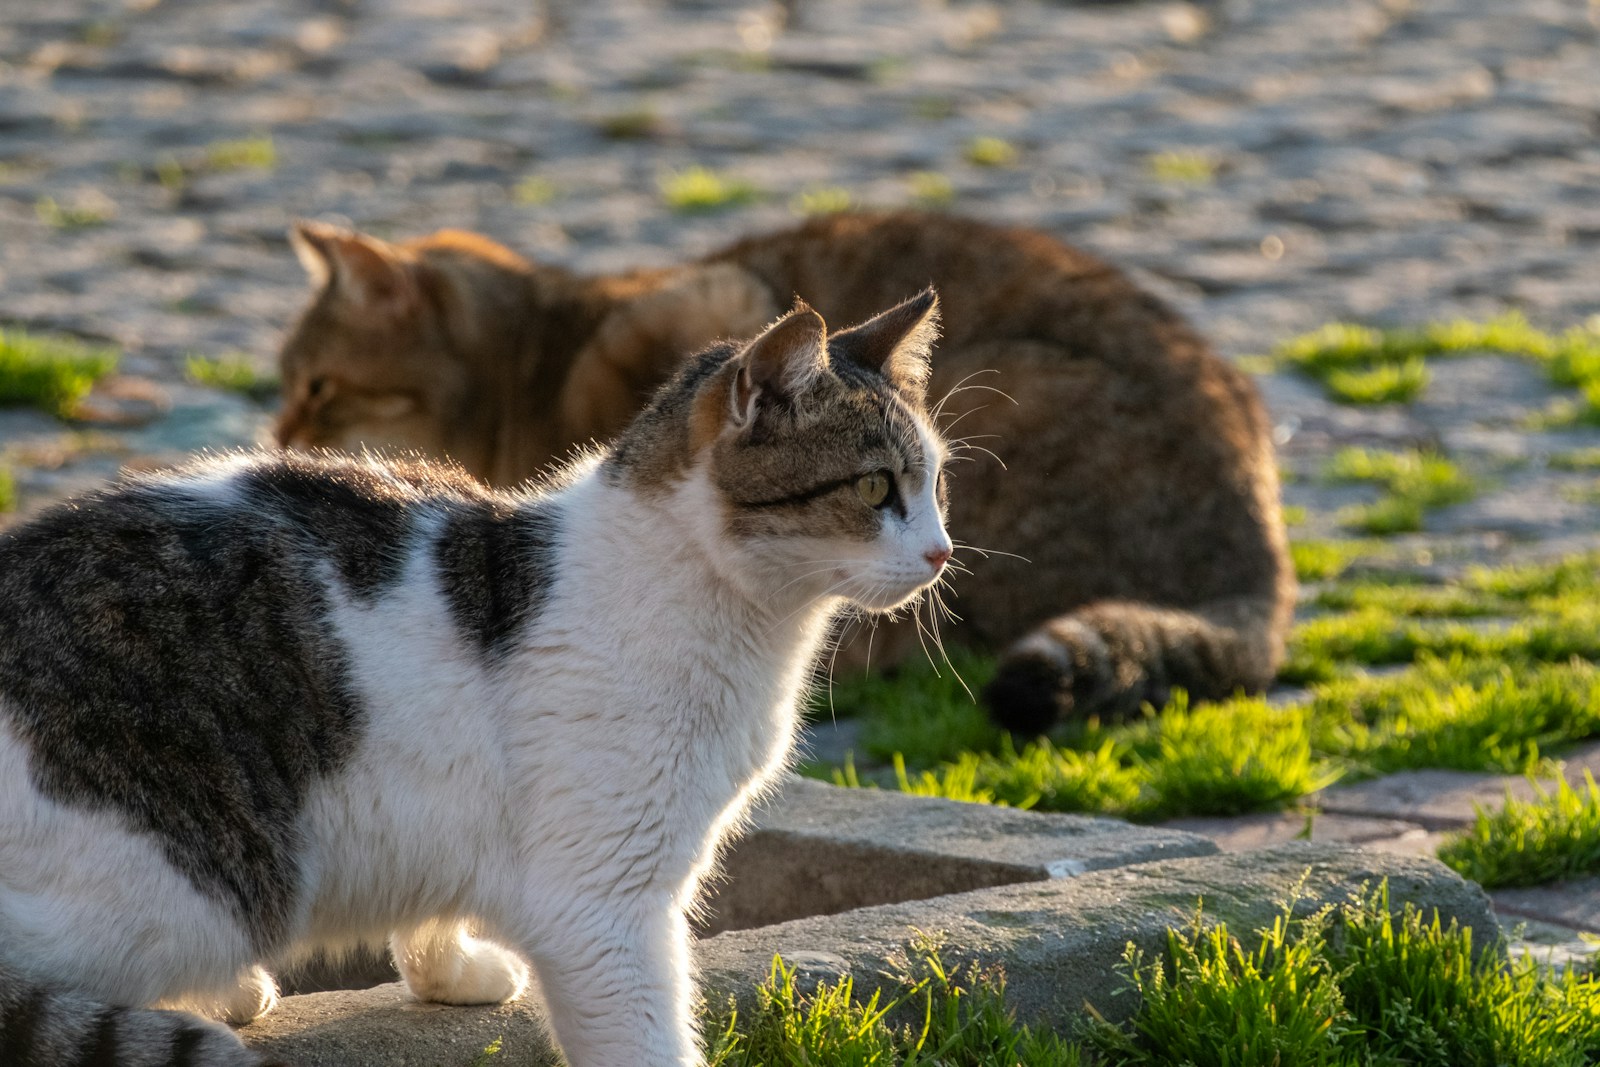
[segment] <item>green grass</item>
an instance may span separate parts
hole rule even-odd
[[[13,329],[0,330],[0,406],[33,406],[59,417],[68,417],[97,380],[115,369],[118,357],[114,350],[67,338],[41,335]]]
[[[807,216],[838,213],[851,210],[855,206],[854,199],[848,190],[839,186],[813,186],[801,191],[790,200],[790,207],[795,214]]]
[[[1138,1005],[1126,1023],[1110,1024],[1096,1011],[1067,1037],[1018,1022],[1005,1003],[1005,974],[995,967],[945,965],[937,947],[924,938],[911,946],[905,962],[860,996],[850,976],[806,989],[780,958],[745,1013],[728,1004],[708,1008],[703,1029],[709,1067],[1151,1067],[1592,1067],[1600,1053],[1600,979],[1574,969],[1551,975],[1528,958],[1507,965],[1501,944],[1474,945],[1473,933],[1408,904],[1394,908],[1386,883],[1345,903],[1304,914],[1290,901],[1264,930],[1237,932],[1197,911],[1191,924],[1170,931],[1161,949],[1149,955],[1130,944],[1123,955],[1121,996],[1135,997]]]
[[[1575,973],[1552,977],[1530,959],[1506,965],[1497,945],[1475,952],[1471,933],[1408,904],[1394,911],[1385,885],[1363,899],[1297,919],[1288,908],[1248,946],[1222,923],[1206,927],[1198,916],[1191,928],[1170,932],[1165,952],[1155,961],[1130,948],[1124,962],[1129,983],[1142,999],[1138,1012],[1126,1027],[1099,1026],[1090,1034],[1104,1064],[1183,1064],[1195,1067],[1397,1067],[1401,1065],[1571,1067],[1593,1064],[1600,1049],[1600,982]]]
[[[1399,674],[1345,678],[1316,688],[1309,706],[1314,750],[1342,760],[1366,774],[1434,767],[1516,774],[1538,771],[1551,751],[1600,733],[1600,670],[1586,661],[1515,666],[1490,658],[1427,659]]]
[[[279,160],[276,146],[271,137],[262,135],[245,138],[215,141],[206,146],[203,167],[214,172],[223,172],[249,169],[272,170],[277,166]]]
[[[18,492],[14,472],[8,464],[0,461],[0,514],[14,512],[18,503]]]
[[[915,713],[899,713],[892,720],[868,719],[876,751],[891,750],[898,788],[909,793],[1051,811],[1092,812],[1149,820],[1181,815],[1228,815],[1283,806],[1334,781],[1339,774],[1331,763],[1311,752],[1309,719],[1302,708],[1280,709],[1246,698],[1190,708],[1181,695],[1165,708],[1134,723],[1086,731],[1069,743],[1039,738],[1019,747],[984,721],[982,711],[967,701],[976,742],[947,731],[937,744],[918,725]],[[852,763],[830,775],[840,785],[861,785]]]
[[[1275,365],[1291,367],[1322,382],[1333,398],[1354,404],[1411,400],[1422,392],[1428,380],[1426,359],[1488,352],[1528,359],[1542,366],[1554,384],[1578,389],[1582,400],[1570,417],[1582,422],[1600,422],[1600,328],[1591,323],[1557,334],[1535,329],[1519,312],[1510,312],[1486,321],[1456,320],[1434,322],[1415,327],[1384,329],[1349,323],[1332,323],[1280,344],[1273,355]]]
[[[1504,806],[1493,814],[1479,806],[1473,827],[1449,838],[1438,850],[1441,861],[1488,888],[1534,885],[1600,874],[1600,789],[1592,775],[1586,772],[1584,785],[1576,790],[1560,778],[1553,793],[1534,782],[1539,798],[1521,802],[1507,792]]]
[[[1290,546],[1291,558],[1297,577],[1304,582],[1323,581],[1339,577],[1356,561],[1386,554],[1388,549],[1381,542],[1348,540],[1334,541],[1308,540],[1292,542]]]
[[[1555,454],[1549,457],[1549,467],[1555,470],[1589,472],[1600,471],[1600,448],[1586,448]]]
[[[852,977],[820,983],[811,991],[802,991],[793,970],[777,957],[751,1011],[742,1016],[732,1004],[711,1011],[705,1027],[708,1067],[1013,1067],[1078,1067],[1083,1061],[1082,1051],[1050,1032],[1019,1024],[1005,1002],[1003,973],[973,964],[961,970],[946,967],[934,947],[919,943],[898,975],[864,998],[857,996]]]
[[[715,211],[751,202],[759,198],[759,192],[753,184],[745,180],[727,176],[704,167],[694,166],[681,171],[668,172],[659,179],[659,187],[663,200],[672,210],[682,213],[691,213]]]
[[[911,174],[907,179],[912,199],[921,206],[927,208],[945,207],[953,203],[956,197],[956,192],[953,184],[947,176],[933,171],[919,171]]]
[[[242,394],[258,401],[269,400],[278,394],[280,383],[276,375],[258,371],[250,359],[242,355],[213,357],[189,355],[185,363],[186,378],[198,384]]]
[[[1146,171],[1157,181],[1168,184],[1191,185],[1210,185],[1216,180],[1217,162],[1208,154],[1196,151],[1174,150],[1153,154],[1146,159]]]
[[[994,136],[978,136],[967,142],[962,155],[968,162],[981,167],[996,168],[1013,166],[1019,158],[1019,150],[1008,141]]]
[[[1382,494],[1377,501],[1347,509],[1340,517],[1345,524],[1373,535],[1383,535],[1420,530],[1426,511],[1472,499],[1478,493],[1478,487],[1470,476],[1451,461],[1434,453],[1411,450],[1395,452],[1346,447],[1331,457],[1323,473],[1325,480],[1336,483],[1369,483],[1380,487]]]
[[[1430,766],[1501,773],[1543,772],[1565,747],[1600,734],[1600,556],[1584,554],[1544,563],[1468,569],[1447,582],[1405,578],[1332,581],[1317,592],[1312,604],[1324,612],[1295,626],[1280,678],[1309,686],[1308,695],[1289,707],[1272,707],[1249,697],[1190,707],[1181,698],[1128,723],[1067,723],[1046,739],[1013,739],[997,731],[950,670],[907,664],[892,678],[879,675],[839,681],[812,711],[815,716],[860,717],[861,757],[870,765],[890,764],[894,773],[813,767],[808,772],[849,785],[894,785],[907,792],[1044,810],[1096,812],[1145,819],[1285,808],[1334,780]],[[992,674],[993,661],[966,651],[955,659],[955,667],[975,692]],[[1395,668],[1376,675],[1363,670],[1376,665]]]
[[[1354,404],[1406,403],[1412,401],[1423,392],[1431,378],[1425,362],[1421,357],[1413,356],[1399,362],[1379,364],[1371,367],[1331,369],[1323,379],[1327,390],[1339,400]]]
[[[116,206],[110,199],[100,195],[81,199],[66,205],[49,196],[40,197],[35,202],[35,215],[46,225],[54,229],[69,231],[100,226],[110,221],[116,215]]]
[[[558,187],[551,180],[538,176],[529,176],[518,182],[512,190],[513,199],[520,204],[531,206],[541,206],[554,200],[559,193]]]

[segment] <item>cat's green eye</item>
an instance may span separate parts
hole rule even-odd
[[[873,508],[881,507],[889,498],[892,487],[892,481],[889,472],[880,470],[861,476],[856,483],[857,492],[864,503]]]

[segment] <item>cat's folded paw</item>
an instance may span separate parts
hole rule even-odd
[[[514,953],[493,943],[473,937],[461,925],[429,924],[407,934],[395,933],[391,942],[396,964],[412,993],[420,1000],[457,1005],[476,1005],[500,1003],[518,998],[529,986],[531,975],[527,963]]]

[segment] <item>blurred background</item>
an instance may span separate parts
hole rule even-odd
[[[397,238],[447,226],[481,229],[534,257],[592,270],[671,261],[809,211],[923,205],[1036,225],[1141,271],[1233,353],[1264,352],[1284,336],[1337,318],[1397,322],[1518,309],[1558,327],[1600,311],[1600,66],[1595,47],[1600,8],[1583,0],[1219,0],[1215,3],[886,0],[793,0],[785,4],[582,0],[6,0],[0,19],[0,322],[108,341],[126,351],[124,370],[157,374],[191,353],[242,353],[266,370],[280,329],[304,296],[304,281],[283,239],[288,221],[299,216],[341,221]]]

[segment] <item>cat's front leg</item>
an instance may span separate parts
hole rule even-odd
[[[612,901],[593,908],[566,929],[558,944],[544,943],[534,947],[535,967],[553,1031],[570,1067],[698,1067],[702,1062],[693,1014],[695,998],[691,975],[688,925],[680,909],[669,906],[655,912],[642,912],[635,903],[632,914],[618,915]]]
[[[503,947],[473,936],[463,923],[436,919],[406,931],[396,931],[391,938],[391,949],[397,967],[414,996],[425,1001],[458,1005],[494,1004],[518,998],[526,989],[530,979],[529,967],[522,959]]]

